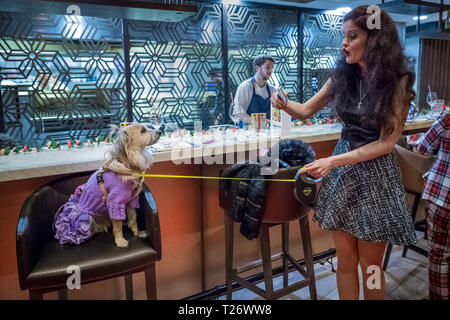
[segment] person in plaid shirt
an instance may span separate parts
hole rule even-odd
[[[418,142],[418,151],[422,154],[434,155],[437,154],[437,159],[433,166],[430,170],[426,179],[426,183],[422,198],[427,200],[427,233],[430,247],[429,258],[429,296],[431,300],[441,299],[444,300],[449,300],[450,256],[450,198],[449,194],[450,180],[450,114],[445,110],[428,131]]]

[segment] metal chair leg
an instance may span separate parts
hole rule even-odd
[[[126,296],[126,300],[133,300],[133,289],[132,278],[132,274],[128,274],[124,276],[125,282]]]
[[[282,257],[283,275],[283,286],[285,289],[288,285],[288,260],[287,255],[289,252],[289,223],[283,223],[282,226],[282,251],[283,259]]]
[[[154,262],[153,264],[148,265],[145,269],[145,279],[146,283],[147,299],[150,300],[155,300],[157,299],[156,278],[156,270]]]
[[[383,266],[383,270],[385,271],[387,267],[390,257],[393,246],[392,244],[388,244],[386,248],[384,259]]]
[[[414,225],[417,213],[421,198],[421,194],[419,193],[418,192],[415,196],[412,211],[412,219]],[[402,253],[402,257],[406,257],[408,250],[409,249],[405,246]]]
[[[58,299],[61,300],[67,300],[67,289],[60,289],[62,290],[58,290]]]
[[[265,288],[266,295],[269,300],[274,299],[274,294],[272,276],[272,269],[271,254],[270,243],[269,230],[268,226],[263,223],[260,230],[260,235],[261,255],[262,259],[264,276]]]
[[[234,238],[233,222],[231,217],[227,214],[225,214],[225,247],[226,273],[226,299],[231,301],[232,297],[232,278],[233,256],[233,244]]]
[[[313,259],[310,231],[309,226],[308,215],[306,215],[298,220],[300,225],[303,247],[304,255],[305,259],[305,263],[307,270],[309,280],[309,284],[310,294],[311,300],[317,300],[317,296],[315,280],[314,266]]]

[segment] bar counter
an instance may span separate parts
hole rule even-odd
[[[162,260],[156,264],[158,299],[180,299],[223,285],[225,281],[224,215],[218,204],[218,180],[158,178],[146,178],[145,182],[152,192],[159,212],[162,238]],[[0,266],[0,299],[28,299],[28,292],[20,290],[18,281],[15,242],[17,222],[21,206],[30,193],[47,183],[64,175],[76,172],[95,171],[105,162],[105,153],[111,145],[103,145],[79,149],[63,150],[5,156],[0,156],[0,248],[2,252],[2,262]],[[147,173],[156,174],[194,176],[219,176],[219,171],[230,165],[226,160],[228,155],[235,155],[243,150],[247,156],[262,146],[257,140],[247,137],[243,139],[232,139],[206,146],[202,145],[182,145],[177,149],[154,148],[153,153],[154,163]],[[324,125],[316,127],[294,127],[289,134],[282,137],[265,137],[264,141],[270,146],[282,139],[300,139],[312,146],[318,158],[330,156],[340,136],[340,127],[335,125]],[[122,277],[82,286],[81,290],[69,290],[68,295],[69,299],[124,299],[125,293],[124,282]],[[234,263],[241,265],[260,258],[258,241],[245,239],[239,232],[239,224],[235,224],[235,246]],[[320,254],[333,248],[331,235],[312,222],[310,212],[310,223],[313,254]],[[290,245],[294,258],[302,260],[301,239],[298,222],[290,222]],[[134,299],[145,299],[145,288],[144,273],[133,276]],[[425,132],[431,125],[432,121],[418,121],[406,124],[404,133]],[[271,239],[272,255],[281,250],[281,227],[271,227]],[[205,164],[205,153],[209,155],[224,155],[222,163]],[[57,299],[57,292],[44,295],[44,299]]]
[[[208,136],[192,137],[188,139],[181,139],[176,147],[168,147],[158,144],[152,149],[154,163],[170,161],[176,159],[188,164],[190,158],[210,156],[218,156],[226,153],[243,151],[247,152],[257,150],[263,145],[272,146],[277,142],[284,139],[300,139],[307,143],[314,143],[338,140],[340,136],[341,126],[338,124],[291,127],[290,133],[280,136],[279,132],[273,135],[269,132],[257,135],[236,132],[231,139],[217,139],[209,145]],[[39,153],[33,152],[24,154],[4,156],[0,156],[0,182],[34,178],[70,173],[81,172],[98,169],[104,163],[106,158],[105,154],[111,148],[111,144],[99,144],[93,143],[92,147],[74,148],[69,149],[63,145],[61,150],[45,150]],[[404,133],[409,134],[423,131],[430,127],[431,121],[419,121],[406,124]],[[190,163],[197,163],[197,160]]]

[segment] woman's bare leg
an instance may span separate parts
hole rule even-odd
[[[337,255],[338,262],[337,273],[336,277],[339,296],[340,300],[359,300],[359,288],[358,265],[359,260],[358,247],[358,239],[347,233],[340,231],[336,231],[332,233]]]
[[[358,239],[358,250],[363,279],[364,297],[365,300],[385,300],[385,279],[382,267],[382,262],[385,250],[387,244],[385,243],[370,242]]]

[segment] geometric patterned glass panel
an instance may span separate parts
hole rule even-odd
[[[258,54],[267,54],[273,57],[275,61],[273,72],[268,82],[277,87],[281,87],[289,93],[289,97],[295,100],[298,94],[299,85],[298,58],[298,24],[297,11],[262,8],[247,7],[235,5],[229,5],[227,13],[229,71],[229,81],[230,91],[234,96],[240,83],[254,75],[253,60]]]
[[[176,122],[180,127],[193,128],[194,120],[199,120],[208,125],[222,123],[224,118],[223,105],[222,62],[221,11],[222,6],[218,4],[198,4],[198,14],[177,23],[171,22],[141,21],[129,20],[128,28],[131,45],[130,56],[131,61],[133,114],[136,121],[147,122],[152,116],[155,108],[158,113],[162,115],[165,122]]]
[[[3,107],[2,111],[6,132],[20,142],[41,145],[51,139],[60,140],[93,138],[107,133],[109,124],[123,122],[126,118],[124,112],[125,95],[124,66],[122,36],[122,19],[107,19],[67,15],[53,15],[0,12],[0,70],[2,101]]]
[[[86,139],[108,134],[108,125],[127,121],[127,102],[122,19],[59,15],[0,12],[0,71],[2,108],[0,113],[7,133],[20,142],[43,145],[49,140]],[[134,121],[146,122],[151,119],[154,106],[166,122],[177,122],[181,127],[192,128],[194,120],[201,120],[205,126],[225,123],[228,119],[228,106],[224,105],[222,34],[222,4],[199,3],[197,14],[178,23],[130,20],[126,20],[130,45],[131,89],[132,112]],[[275,58],[275,67],[269,82],[288,91],[290,98],[299,100],[299,78],[303,76],[303,102],[311,98],[325,82],[339,57],[342,38],[342,16],[304,13],[303,54],[303,75],[299,75],[298,54],[298,9],[274,9],[227,5],[228,63],[230,93],[234,95],[239,84],[254,75],[252,64],[254,57],[264,52]]]
[[[313,95],[317,93],[327,80],[332,72],[341,56],[341,52],[343,36],[342,37],[343,16],[336,15],[304,13],[303,50],[303,102],[309,100]],[[329,113],[329,108],[324,108],[321,113],[325,114]]]

